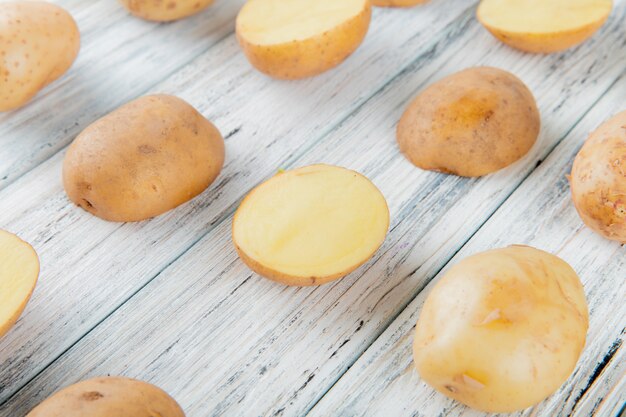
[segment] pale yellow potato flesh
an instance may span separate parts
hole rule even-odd
[[[71,385],[55,393],[32,410],[26,417],[185,417],[184,412],[174,399],[161,389],[149,383],[122,377],[97,377]]]
[[[148,20],[162,22],[181,19],[197,13],[201,11],[213,3],[213,0],[119,0],[122,5],[131,13],[136,16]]]
[[[417,5],[424,4],[430,0],[372,0],[372,5],[379,7],[411,7]]]
[[[414,342],[414,362],[423,380],[440,392],[473,408],[488,412],[510,412],[524,409],[540,402],[558,389],[572,373],[584,347],[588,325],[588,309],[582,284],[574,270],[560,258],[540,250],[525,246],[513,246],[485,252],[466,258],[449,270],[428,295],[418,320]]]
[[[592,133],[575,158],[570,179],[573,200],[576,208],[581,218],[587,226],[606,238],[626,245],[626,110],[608,120]]]
[[[0,337],[7,333],[16,322],[27,304],[35,287],[39,273],[39,260],[36,252],[30,245],[11,233],[0,229]]]
[[[319,74],[337,65],[347,58],[362,42],[368,30],[371,16],[371,5],[369,0],[314,0],[250,0],[242,8],[237,18],[236,27],[237,37],[245,54],[254,67],[266,74],[276,78],[287,79],[297,79]]]
[[[80,48],[80,36],[78,28],[71,15],[59,6],[44,1],[17,1],[13,2],[0,3],[0,111],[10,111],[25,105],[44,87],[60,77],[70,68],[77,56]]]
[[[477,13],[478,19],[496,38],[511,46],[524,51],[536,53],[549,53],[561,51],[579,44],[593,35],[606,21],[612,9],[612,0],[483,0],[479,6]]]
[[[234,216],[233,225],[233,241],[242,260],[253,270],[264,277],[289,285],[319,285],[345,276],[369,259],[383,243],[389,226],[389,212],[385,199],[379,190],[367,178],[356,172],[344,168],[326,165],[313,165],[278,174],[254,189],[244,200]]]

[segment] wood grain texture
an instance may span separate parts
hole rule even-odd
[[[621,105],[624,72],[626,1],[618,1],[610,22],[595,38],[569,53],[547,56],[523,55],[496,42],[478,25],[467,2],[449,0],[443,8],[440,1],[412,10],[376,10],[372,30],[362,48],[342,66],[318,78],[294,83],[276,82],[251,71],[230,35],[149,91],[171,92],[185,98],[219,126],[227,139],[227,166],[215,185],[196,200],[164,216],[144,223],[119,225],[102,222],[72,206],[63,195],[58,178],[62,153],[57,154],[0,192],[0,224],[33,242],[41,254],[45,270],[35,296],[17,327],[0,344],[0,402],[0,415],[21,416],[55,389],[88,376],[111,373],[141,378],[160,385],[180,401],[190,416],[219,415],[301,415],[313,408],[313,415],[406,414],[435,415],[443,410],[468,411],[419,385],[403,346],[394,351],[396,337],[410,343],[420,291],[453,257],[484,223],[495,245],[517,226],[519,238],[531,239],[540,223],[554,235],[548,243],[569,239],[573,227],[586,238],[573,248],[590,262],[606,262],[608,282],[624,277],[624,250],[583,230],[571,207],[561,173],[576,149],[565,146],[574,136],[578,140]],[[287,288],[254,276],[236,257],[230,239],[230,216],[243,194],[280,167],[287,168],[316,162],[336,163],[370,176],[388,198],[393,220],[388,240],[373,260],[342,281],[317,288]],[[544,124],[540,142],[523,161],[490,177],[469,180],[417,170],[400,156],[395,145],[395,124],[410,98],[432,81],[468,66],[487,64],[511,70],[529,85],[538,99]],[[527,194],[541,198],[546,212],[532,210],[530,197],[520,198],[528,207],[491,226],[505,200],[503,211],[525,186]],[[563,145],[570,153],[551,163],[540,163],[575,125]],[[539,164],[539,182],[547,191],[525,185],[513,192]],[[611,359],[601,373],[612,387],[618,375]],[[609,392],[594,384],[578,402]],[[369,370],[382,346],[384,367]],[[608,323],[606,334],[619,339],[619,330]],[[606,353],[603,337],[592,351]],[[394,380],[405,372],[404,387],[396,387]],[[567,224],[552,214],[567,212]],[[431,408],[417,409],[416,397]],[[407,314],[406,328],[397,324]],[[616,304],[614,296],[602,302]]]
[[[323,416],[330,412],[345,416],[362,415],[429,416],[476,416],[485,414],[473,411],[433,391],[419,377],[412,364],[412,344],[415,325],[424,301],[432,287],[451,265],[472,254],[491,248],[519,244],[531,245],[560,256],[574,267],[583,282],[590,309],[590,327],[586,346],[575,372],[556,394],[537,406],[516,415],[566,416],[576,411],[581,416],[591,416],[615,385],[614,395],[624,397],[617,380],[623,375],[624,331],[626,324],[626,262],[626,248],[618,243],[607,241],[583,226],[571,203],[571,198],[567,178],[574,156],[591,130],[598,126],[598,121],[609,117],[624,106],[623,98],[626,93],[626,75],[622,77],[615,86],[568,135],[557,148],[506,201],[489,220],[436,277],[386,330],[318,404],[310,415]]]

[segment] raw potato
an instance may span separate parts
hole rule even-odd
[[[535,53],[549,53],[561,51],[582,43],[593,35],[606,21],[612,9],[612,0],[483,0],[478,9],[477,16],[480,21],[496,38],[513,47],[525,51]]]
[[[540,130],[540,116],[532,93],[517,77],[503,70],[487,67],[476,67],[459,72],[434,83],[414,99],[401,118],[397,131],[397,138],[400,149],[413,164],[423,169],[471,177],[486,175],[508,166],[520,159],[530,150],[536,141]]]
[[[430,0],[372,0],[372,5],[380,7],[410,7],[428,2]]]
[[[141,381],[119,377],[101,377],[83,381],[62,389],[44,401],[30,412],[26,417],[181,417],[185,417],[183,410],[168,394],[155,386]]]
[[[368,30],[371,16],[370,0],[249,0],[241,10],[237,18],[236,28],[237,36],[245,54],[254,67],[265,74],[282,79],[297,79],[317,75],[341,63],[361,44]]]
[[[148,20],[161,22],[177,20],[198,13],[213,3],[213,0],[119,0],[124,7],[135,16]]]
[[[473,408],[488,412],[510,412],[524,409],[538,403],[556,391],[567,379],[574,369],[584,346],[588,327],[588,310],[582,285],[576,273],[566,262],[551,254],[526,246],[512,246],[507,248],[488,251],[467,258],[450,269],[427,297],[417,324],[414,342],[414,360],[421,377],[436,390]]]
[[[8,111],[21,107],[29,101],[44,87],[60,77],[70,68],[78,54],[80,47],[80,34],[75,22],[69,13],[60,7],[46,2],[38,2],[17,1],[15,2],[0,3],[0,111]]]
[[[106,220],[122,222],[138,221],[154,217],[178,206],[200,194],[213,182],[220,172],[224,161],[224,141],[219,131],[189,104],[176,97],[165,95],[153,95],[134,100],[95,122],[84,130],[69,147],[63,166],[63,179],[65,190],[72,201],[91,213]]]
[[[39,260],[36,252],[30,245],[11,233],[0,229],[0,337],[7,333],[17,321],[29,300],[35,287],[39,273]]]
[[[233,241],[240,257],[252,270],[265,277],[285,284],[302,286],[323,284],[347,275],[369,259],[383,243],[389,226],[389,211],[383,195],[366,177],[348,169],[326,165],[314,165],[280,173],[257,187],[246,197],[235,214],[233,222]]]
[[[586,225],[606,238],[626,244],[626,111],[623,111],[602,124],[596,131],[592,133],[578,154],[575,159],[570,178],[573,201],[580,216]]]

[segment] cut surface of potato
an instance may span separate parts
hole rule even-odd
[[[257,273],[270,279],[290,285],[319,285],[341,277],[355,269],[369,259],[384,241],[389,224],[389,213],[385,199],[378,189],[366,178],[358,173],[344,168],[326,165],[313,165],[278,174],[255,188],[244,200],[235,215],[233,222],[233,240],[242,260]]]
[[[500,40],[516,48],[530,52],[545,53],[555,52],[569,48],[584,41],[602,26],[607,19],[612,9],[612,0],[483,0],[478,9],[478,17],[482,24]]]
[[[573,201],[580,216],[586,225],[606,238],[626,245],[626,110],[608,120],[592,133],[575,158],[570,179]]]
[[[118,377],[98,377],[76,383],[65,388],[55,393],[32,410],[26,417],[185,417],[184,413],[176,401],[160,388],[148,383],[128,378]]]
[[[250,0],[242,8],[237,18],[237,36],[247,57],[256,68],[265,73],[276,78],[295,79],[316,75],[339,64],[359,46],[366,34],[371,16],[371,6],[369,0],[315,0]]]
[[[434,287],[424,303],[417,325],[414,342],[414,361],[420,375],[427,383],[445,395],[476,409],[489,412],[510,412],[527,408],[543,400],[557,390],[567,379],[573,371],[585,344],[588,322],[588,309],[582,284],[574,270],[560,258],[540,250],[525,246],[512,246],[485,252],[466,258],[450,269]]]
[[[7,333],[10,328],[14,325],[23,311],[33,291],[39,275],[39,260],[36,252],[30,245],[11,233],[0,230],[0,337]]]

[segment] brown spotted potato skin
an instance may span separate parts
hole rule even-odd
[[[469,177],[476,177],[492,173],[513,163],[524,156],[536,142],[540,129],[540,116],[532,93],[517,77],[503,70],[487,67],[475,67],[453,74],[433,84],[416,97],[406,110],[398,124],[397,133],[399,148],[413,164],[423,169]]]
[[[121,107],[87,127],[70,146],[64,160],[63,169],[63,181],[66,192],[71,201],[93,214],[105,220],[121,222],[140,221],[159,215],[184,203],[204,191],[217,177],[223,165],[225,152],[223,139],[218,129],[186,102],[176,97],[165,95],[153,95],[140,98]]]
[[[213,0],[119,0],[122,5],[131,13],[136,16],[147,20],[163,22],[181,19],[197,13],[201,11],[213,3]]]
[[[372,5],[379,7],[410,7],[418,5],[423,4],[430,0],[372,0]]]
[[[77,56],[80,48],[80,35],[77,25],[69,13],[60,7],[46,2],[31,2],[21,1],[17,2],[0,3],[0,111],[8,111],[21,107],[31,100],[41,89],[60,77],[70,68]]]
[[[186,417],[180,406],[165,392],[153,385],[141,381],[119,377],[102,377],[86,380],[62,389],[44,401],[30,412],[26,417]]]
[[[337,66],[353,53],[363,41],[367,33],[371,18],[371,6],[368,1],[363,11],[355,17],[332,29],[320,35],[304,40],[272,45],[256,45],[249,42],[241,35],[242,31],[239,19],[237,19],[237,38],[247,58],[256,69],[274,78],[289,80],[306,78],[317,75]]]
[[[592,133],[575,158],[570,179],[573,201],[581,218],[586,225],[607,239],[614,240],[626,245],[626,110],[614,116],[599,127],[596,131]]]

